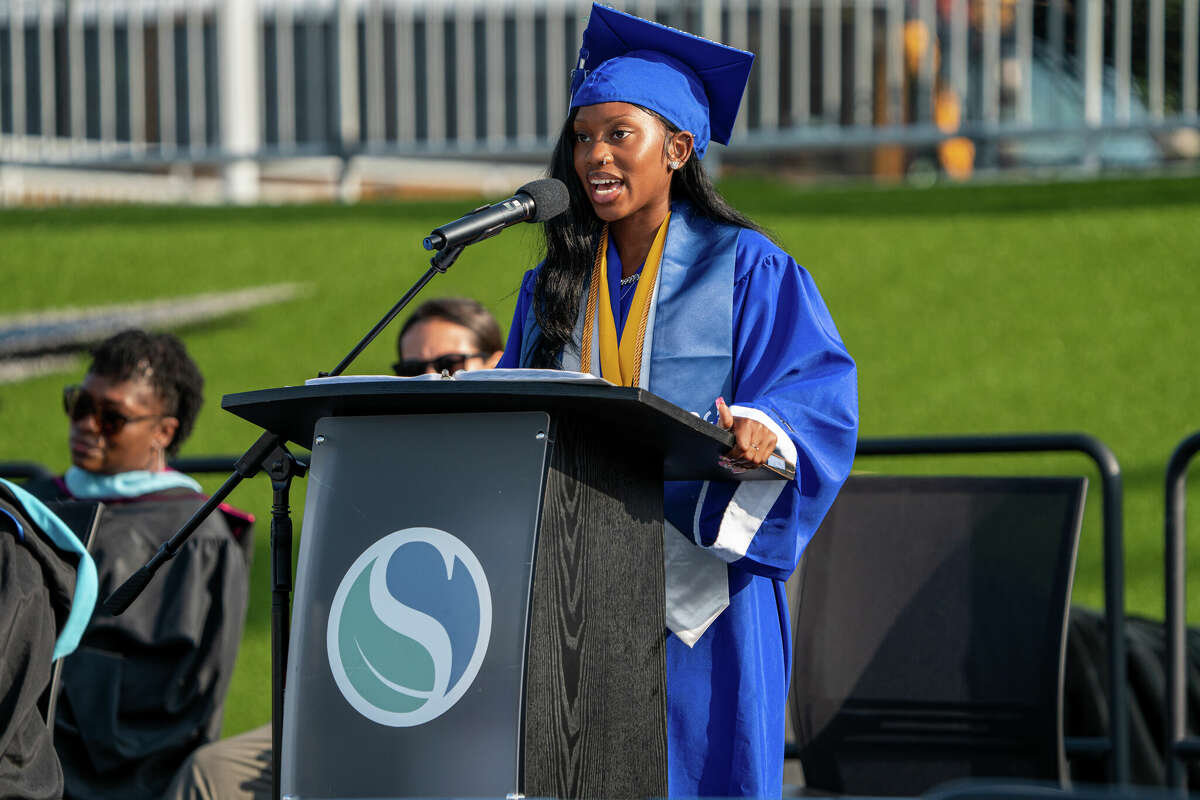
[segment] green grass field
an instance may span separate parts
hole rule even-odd
[[[1163,469],[1176,442],[1200,426],[1200,339],[1195,332],[1200,306],[1200,178],[1016,186],[806,190],[744,178],[722,184],[727,197],[769,229],[815,277],[860,369],[861,428],[863,436],[1079,430],[1097,436],[1115,450],[1125,474],[1127,608],[1132,612],[1161,616]],[[472,208],[470,201],[265,209],[73,209],[0,212],[0,313],[153,298],[286,281],[308,284],[303,298],[181,333],[208,378],[207,407],[184,454],[239,453],[256,437],[253,428],[218,409],[225,393],[297,383],[333,366],[426,267],[419,239],[435,225]],[[226,711],[225,733],[236,733],[269,719],[268,483],[261,478],[238,489],[232,501],[260,516],[249,621]],[[860,462],[859,470],[964,473],[1083,474],[1093,477],[1075,591],[1075,601],[1098,606],[1102,601],[1099,543],[1099,483],[1087,458],[1069,455]],[[59,387],[79,377],[83,363],[73,372],[0,387],[0,459],[31,459],[61,470],[68,464]],[[447,275],[436,278],[423,297],[462,292],[480,298],[507,326],[521,273],[535,260],[536,231],[526,225],[469,250]],[[362,354],[353,372],[385,372],[393,357],[394,328]],[[1193,619],[1200,619],[1200,592],[1192,593]],[[303,483],[293,494],[300,514]]]

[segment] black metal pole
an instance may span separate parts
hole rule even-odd
[[[1188,467],[1192,459],[1200,449],[1200,431],[1181,441],[1174,451],[1168,463],[1165,480],[1164,548],[1165,590],[1165,620],[1167,639],[1166,670],[1168,695],[1165,719],[1167,783],[1186,792],[1188,781],[1182,757],[1189,748],[1181,747],[1186,735],[1186,568],[1186,483]]]
[[[290,488],[293,477],[303,477],[307,468],[295,459],[286,447],[280,446],[268,458],[264,469],[272,480],[273,500],[270,539],[270,552],[272,567],[272,632],[271,647],[272,669],[272,796],[277,800],[281,797],[281,754],[283,709],[290,630],[290,601],[292,585],[292,565],[291,556],[293,527],[290,512]]]
[[[1049,433],[1039,434],[875,438],[859,439],[857,454],[862,456],[942,454],[974,454],[1040,452],[1077,452],[1089,456],[1099,469],[1102,485],[1104,574],[1106,629],[1108,644],[1110,732],[1109,741],[1082,739],[1071,741],[1073,751],[1109,755],[1112,778],[1119,785],[1129,785],[1131,779],[1129,755],[1129,715],[1127,703],[1124,596],[1123,499],[1121,470],[1115,455],[1104,443],[1092,436],[1080,433]]]
[[[265,431],[259,438],[235,463],[234,471],[218,489],[187,521],[173,536],[162,545],[151,559],[108,596],[104,604],[105,610],[114,615],[122,614],[145,588],[161,566],[174,557],[183,544],[199,526],[225,499],[241,481],[254,475],[258,472],[267,456],[282,443],[278,436]]]

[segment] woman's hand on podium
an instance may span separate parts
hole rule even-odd
[[[722,464],[732,471],[737,473],[761,467],[775,450],[777,442],[776,434],[760,422],[746,417],[735,417],[723,399],[719,397],[716,401],[718,416],[718,426],[733,433],[736,440],[733,447],[722,458]]]

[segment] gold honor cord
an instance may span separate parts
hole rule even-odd
[[[594,261],[585,313],[586,317],[581,348],[581,372],[591,374],[591,355],[593,336],[593,325],[595,319],[599,284],[603,277],[603,256],[606,252],[608,236],[608,227],[605,223]]]
[[[640,378],[644,345],[657,274],[661,262],[670,216],[669,212],[658,230],[646,259],[631,305],[629,317],[638,319],[636,336],[628,337],[623,334],[618,338],[607,281],[607,225],[603,232],[593,269],[592,284],[589,290],[587,317],[583,340],[584,353],[581,363],[585,372],[591,372],[591,346],[594,335],[593,328],[599,315],[599,334],[602,377],[617,385],[637,386]]]

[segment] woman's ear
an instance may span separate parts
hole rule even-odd
[[[158,422],[152,441],[156,448],[162,451],[166,450],[173,440],[176,432],[179,426],[179,421],[176,417],[170,416],[164,416]]]
[[[681,167],[693,155],[694,137],[689,131],[678,131],[669,135],[666,145],[666,154],[669,162],[677,162]]]

